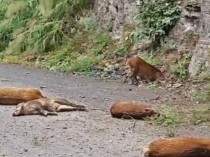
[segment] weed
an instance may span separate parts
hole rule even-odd
[[[177,76],[182,79],[185,79],[187,77],[188,73],[188,68],[190,61],[191,56],[188,54],[184,54],[180,60],[179,59],[178,63],[175,64],[170,66],[170,69],[172,72],[173,73]]]
[[[175,137],[177,132],[176,131],[176,127],[172,126],[168,127],[166,129],[166,135],[165,133],[166,137]]]
[[[163,109],[163,113],[159,116],[155,118],[155,121],[158,125],[162,125],[167,127],[168,126],[173,126],[177,127],[178,126],[182,123],[182,119],[180,114],[176,110],[172,108],[167,107]]]
[[[205,103],[210,102],[210,97],[209,99],[210,91],[210,85],[208,85],[205,89],[199,90],[194,91],[192,95],[193,99],[194,100],[200,103]]]
[[[16,1],[12,0],[9,2],[3,1],[0,8],[0,37],[1,41],[0,45],[2,45],[1,50],[9,51],[9,53],[19,53],[16,51],[22,52],[26,51],[30,51],[42,53],[47,52],[53,50],[59,46],[66,37],[70,37],[71,31],[75,26],[76,21],[74,17],[81,12],[81,7],[85,7],[89,1],[85,0],[77,0],[79,1],[71,0],[62,0],[58,2],[54,0],[39,0],[41,1],[33,0],[18,0]],[[18,33],[16,31],[22,28]],[[20,46],[16,49],[18,44]],[[25,40],[19,40],[23,38]]]
[[[7,55],[2,59],[1,59],[3,63],[10,64],[21,64],[22,63],[20,57],[12,55]]]
[[[91,70],[92,70],[94,66],[97,62],[99,58],[97,58],[94,56],[89,57],[85,56],[80,56],[82,57],[78,57],[76,61],[71,65],[70,70],[70,71],[81,72],[91,72]]]
[[[117,50],[116,54],[122,57],[126,55],[128,52],[126,47],[122,42],[121,44],[117,46]]]
[[[105,49],[111,42],[111,37],[105,32],[98,30],[100,31],[96,31],[93,35],[93,51],[95,55],[99,55],[103,54],[103,53]]]
[[[151,117],[151,118],[149,119],[153,121],[158,125],[164,126],[166,129],[166,136],[169,137],[174,137],[176,135],[176,131],[177,127],[178,127],[183,123],[182,118],[182,117],[179,112],[174,109],[176,108],[165,107],[160,115],[158,116]]]
[[[157,82],[150,82],[147,87],[147,88],[152,89],[154,89],[158,87],[159,86]]]
[[[140,57],[150,64],[154,66],[158,64],[159,62],[159,61],[156,56],[152,53],[141,53]]]
[[[97,25],[96,17],[93,15],[92,15],[85,17],[81,17],[79,21],[78,22],[79,25],[81,30],[86,31],[93,31],[97,30],[98,26]]]
[[[137,30],[134,31],[136,32],[131,33],[132,38],[135,38],[132,40],[136,41],[140,40],[146,37],[150,38],[153,42],[154,43],[159,44],[159,42],[166,36],[169,31],[175,24],[179,18],[179,16],[181,12],[181,7],[174,3],[173,1],[169,0],[143,0],[141,5],[140,6],[139,13],[136,15],[135,19],[137,23]]]
[[[204,109],[202,110],[194,110],[192,113],[191,122],[195,125],[199,124],[203,122],[210,122],[210,109]]]
[[[39,146],[40,148],[41,144],[38,138],[37,137],[33,137],[32,142],[33,145],[35,146]]]
[[[87,73],[89,74],[95,65],[100,61],[103,56],[104,51],[110,41],[111,41],[109,36],[104,32],[102,32],[98,30],[97,29],[94,33],[90,32],[84,32],[75,34],[73,38],[72,39],[67,41],[65,45],[59,50],[52,52],[48,55],[46,55],[44,59],[44,60],[36,63],[42,67],[49,69],[53,71],[72,72],[78,72]]]
[[[170,65],[170,69],[172,72],[173,73],[177,76],[182,79],[185,79],[187,76],[187,70],[184,66],[179,63],[171,66]]]
[[[86,14],[86,9],[89,5],[90,0],[62,0],[58,1],[54,0],[13,0],[9,1],[2,1],[0,8],[0,49],[1,53],[0,60],[9,63],[23,63],[24,59],[21,58],[25,52],[29,52],[39,56],[36,60],[34,64],[39,67],[45,68],[54,71],[69,72],[73,71],[78,72],[90,72],[95,64],[102,58],[106,48],[111,42],[111,38],[109,34],[97,28],[96,18],[92,17],[88,14]],[[86,17],[82,17],[85,13]]]

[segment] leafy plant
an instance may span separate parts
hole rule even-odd
[[[174,64],[176,65],[172,65],[170,68],[173,73],[177,76],[182,79],[186,78],[187,74],[187,70],[183,65],[179,64]]]
[[[35,55],[37,59],[35,59],[35,65],[40,67],[49,69],[53,71],[59,71],[66,72],[70,71],[85,72],[91,71],[94,65],[99,62],[106,48],[111,43],[111,38],[109,34],[97,28],[96,18],[88,15],[86,9],[91,1],[89,0],[21,0],[11,0],[9,1],[1,1],[0,12],[0,57],[1,61],[9,63],[22,63],[21,58],[24,54],[31,53]]]
[[[181,12],[181,7],[176,4],[175,4],[173,0],[141,0],[142,4],[140,5],[139,12],[136,16],[135,19],[137,23],[137,29],[135,32],[131,33],[131,35],[134,39],[134,41],[148,37],[152,40],[154,44],[159,44],[162,39],[166,36],[169,31],[175,24],[179,18],[179,16]]]
[[[166,136],[169,137],[174,137],[176,134],[177,129],[181,124],[182,123],[184,122],[181,115],[178,111],[175,110],[175,108],[165,107],[164,109],[163,107],[162,113],[158,116],[150,117],[150,121],[151,120],[157,124],[158,125],[164,126],[166,129]]]
[[[177,63],[171,65],[170,68],[170,69],[172,72],[173,73],[177,76],[182,79],[185,79],[187,77],[188,73],[188,67],[190,63],[190,61],[191,55],[189,54],[184,54],[181,56],[181,60],[180,58]]]
[[[159,86],[157,82],[152,82],[148,84],[147,88],[150,89],[154,89],[158,87]]]
[[[172,108],[167,107],[163,109],[163,113],[159,116],[155,118],[155,122],[159,125],[162,125],[167,127],[168,126],[174,126],[176,127],[180,125],[181,122],[182,124],[182,120],[181,115]]]
[[[210,122],[210,110],[204,109],[206,110],[194,110],[192,114],[192,119],[191,120],[194,125],[197,125],[203,122]]]
[[[106,33],[99,30],[96,30],[92,31],[84,31],[80,33],[75,34],[72,38],[71,40],[67,40],[63,46],[60,49],[50,53],[50,54],[44,56],[44,59],[40,61],[37,61],[37,66],[41,66],[41,67],[49,69],[53,71],[71,72],[75,72],[90,73],[93,69],[96,64],[100,61],[103,56],[103,53],[106,48],[108,44],[111,40],[110,36]]]
[[[9,1],[2,1],[0,8],[0,39],[1,51],[5,51],[7,53],[19,53],[26,51],[30,51],[40,53],[44,53],[53,50],[63,43],[66,38],[70,38],[72,34],[72,29],[76,29],[76,16],[82,12],[81,8],[88,6],[89,0],[59,0],[61,1],[53,0],[39,0],[41,1],[33,0],[13,0]]]
[[[93,35],[93,40],[94,50],[93,50],[95,55],[98,55],[103,54],[103,50],[111,43],[111,37],[105,32],[98,30],[100,31],[95,31]]]
[[[99,58],[98,58],[94,56],[89,57],[85,56],[81,57],[78,57],[76,61],[72,65],[70,69],[70,71],[83,72],[90,72],[93,68],[94,66],[97,62]]]
[[[159,60],[158,59],[154,54],[150,53],[151,54],[147,53],[141,53],[140,57],[144,59],[145,61],[154,66],[158,64]]]
[[[124,56],[128,53],[126,46],[122,43],[123,44],[118,45],[117,48],[117,52],[116,52],[119,56],[123,57]]]
[[[194,100],[200,103],[205,103],[210,102],[210,97],[209,99],[210,93],[210,84],[208,84],[205,88],[201,90],[197,90],[193,92],[193,96],[192,94],[193,100]]]

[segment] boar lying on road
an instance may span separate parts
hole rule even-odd
[[[151,107],[152,106],[148,105],[140,104],[132,102],[117,102],[113,104],[110,109],[110,114],[111,112],[112,117],[117,118],[132,119],[130,118],[137,119],[143,119],[143,118],[152,116],[156,114],[159,115],[159,114],[154,111]]]
[[[210,140],[209,138],[193,137],[175,137],[177,138],[173,138],[159,139],[155,140],[148,145],[148,147],[144,148],[144,156],[147,157],[209,157],[210,155]]]
[[[45,116],[50,115],[57,115],[57,112],[70,111],[86,111],[86,109],[84,105],[79,105],[75,102],[71,102],[65,99],[61,98],[53,98],[55,99],[47,98],[40,98],[42,99],[37,99],[22,103],[18,104],[13,114],[12,114],[13,116],[30,115],[41,115]]]
[[[45,98],[44,97],[40,91],[38,89],[34,88],[24,88],[8,87],[0,87],[0,104],[3,105],[16,105],[22,102],[26,102],[32,100],[41,98]]]

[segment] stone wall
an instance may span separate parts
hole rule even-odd
[[[104,29],[109,31],[114,39],[122,38],[124,30],[126,26],[126,25],[132,23],[133,19],[133,16],[137,10],[137,4],[136,0],[95,0],[94,11],[96,14],[98,18],[99,25]]]
[[[205,76],[210,76],[210,0],[201,0],[200,3],[201,8],[200,17],[200,26],[198,32],[200,36],[199,40],[197,44],[193,53],[189,67],[189,72],[191,75],[192,76],[198,76],[196,75]]]
[[[210,0],[185,0],[183,4],[183,8],[182,12],[181,17],[177,24],[171,32],[169,36],[175,41],[178,48],[178,53],[190,53],[192,57],[188,69],[189,73],[192,77],[202,75],[210,75]],[[137,12],[137,8],[139,5],[140,0],[95,0],[94,11],[98,18],[99,25],[103,28],[111,33],[113,39],[117,39],[123,37],[123,35],[126,25],[132,23],[133,19],[133,15]]]
[[[185,0],[180,20],[178,22],[175,27],[171,32],[169,37],[175,41],[178,48],[178,51],[182,53],[190,53],[192,57],[189,65],[188,70],[189,74],[193,77],[197,76],[206,75],[210,74],[209,72],[210,68],[209,66],[210,62],[210,57],[209,53],[210,53],[209,49],[210,39],[210,0]]]
[[[191,77],[202,76],[209,76],[210,74],[210,19],[210,0],[185,0],[183,4],[183,7],[180,19],[177,23],[173,30],[170,32],[169,39],[172,39],[176,43],[179,55],[180,54],[187,54],[191,55],[191,59],[188,67],[188,71]]]

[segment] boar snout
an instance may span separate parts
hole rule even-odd
[[[15,113],[13,113],[12,116],[19,116],[19,114]]]

